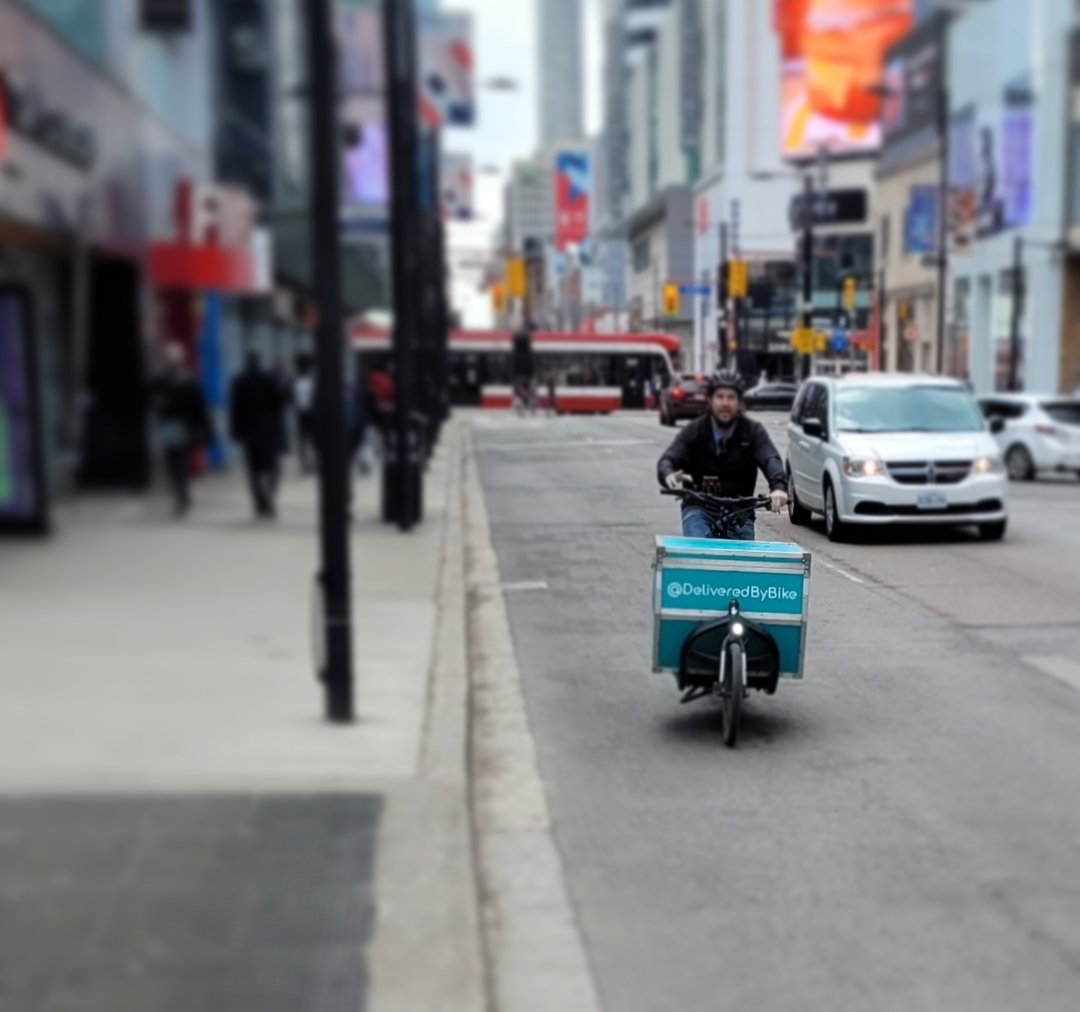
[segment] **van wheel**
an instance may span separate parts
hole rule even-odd
[[[1025,446],[1019,444],[1010,448],[1006,455],[1006,463],[1009,479],[1016,481],[1031,481],[1035,475],[1035,466],[1031,455]]]
[[[831,481],[827,478],[824,484],[825,513],[826,531],[829,540],[833,542],[841,542],[847,539],[847,525],[841,521],[839,517],[836,496]]]
[[[811,512],[803,506],[798,500],[791,472],[788,468],[787,477],[789,494],[788,501],[788,512],[790,522],[796,526],[805,526],[809,524],[812,516]]]

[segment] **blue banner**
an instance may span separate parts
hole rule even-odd
[[[937,252],[937,222],[938,188],[932,185],[917,185],[911,187],[909,199],[904,218],[904,252],[908,254],[925,254]]]

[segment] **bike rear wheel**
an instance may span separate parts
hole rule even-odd
[[[723,743],[729,748],[734,748],[736,744],[741,706],[746,682],[746,663],[743,645],[737,642],[733,642],[726,645],[726,660],[724,682],[721,688],[723,719]]]

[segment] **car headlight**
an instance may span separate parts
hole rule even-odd
[[[984,456],[975,460],[972,469],[974,474],[979,475],[995,474],[1004,473],[1005,469],[1002,458],[991,456]]]
[[[845,458],[843,462],[843,470],[846,475],[854,477],[866,477],[879,476],[885,472],[881,462],[873,458]]]

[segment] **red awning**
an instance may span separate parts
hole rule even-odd
[[[149,253],[149,266],[152,282],[158,288],[197,291],[220,291],[228,293],[249,293],[255,290],[255,268],[248,251],[175,243],[152,244]]]

